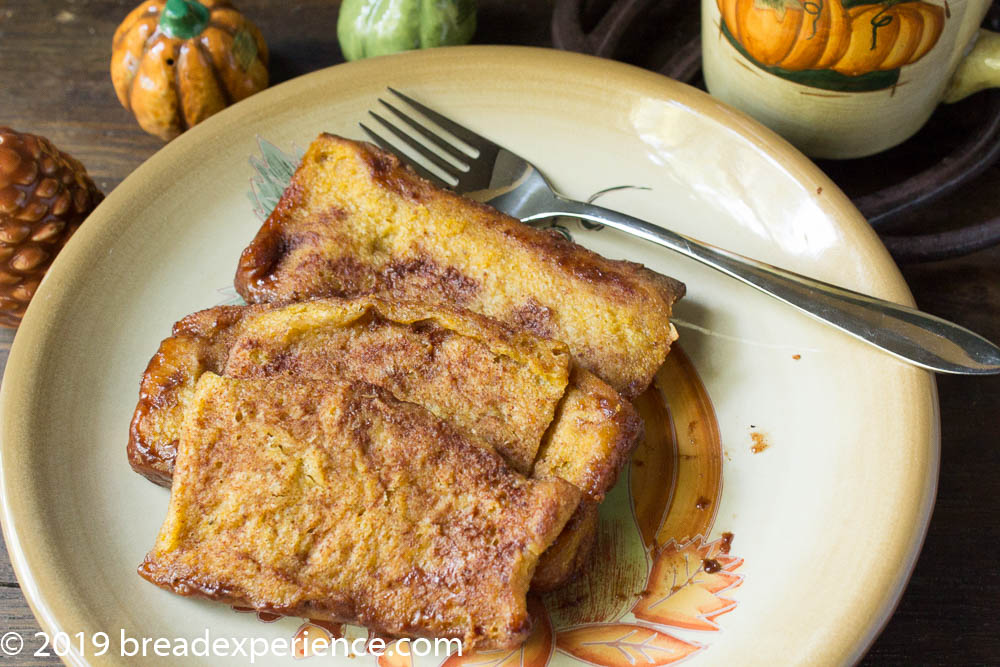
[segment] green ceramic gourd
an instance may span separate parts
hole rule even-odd
[[[476,0],[344,0],[341,5],[337,29],[338,38],[344,57],[351,60],[415,49],[468,43],[475,31],[476,17]]]

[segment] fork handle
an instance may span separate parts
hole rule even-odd
[[[915,365],[938,372],[961,374],[1000,374],[1000,348],[974,332],[938,317],[914,309],[826,283],[703,243],[640,219],[606,208],[557,196],[552,211],[530,217],[525,221],[558,216],[574,217],[601,224],[671,249],[735,278],[814,317]]]

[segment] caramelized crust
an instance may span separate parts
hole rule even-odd
[[[576,510],[556,540],[543,554],[531,582],[531,591],[536,592],[545,592],[559,589],[578,575],[590,559],[596,539],[599,520],[599,503],[585,499],[578,505]]]
[[[206,371],[222,372],[229,350],[238,333],[240,321],[249,314],[265,310],[267,306],[221,306],[189,315],[174,325],[172,336],[164,340],[148,364],[141,381],[139,400],[131,421],[127,451],[129,461],[133,469],[159,485],[169,487],[184,413],[199,378]]]
[[[645,390],[677,335],[669,321],[672,305],[684,292],[683,284],[633,263],[609,260],[566,240],[557,233],[537,230],[493,209],[431,185],[391,155],[370,145],[324,134],[313,142],[278,205],[242,254],[235,281],[236,289],[250,303],[300,300],[321,295],[352,296],[375,293],[394,299],[430,301],[454,304],[565,343],[577,361],[630,399]]]
[[[590,373],[578,367],[573,367],[570,382],[540,449],[534,468],[534,477],[561,477],[581,488],[590,500],[599,501],[611,489],[643,434],[643,422],[632,405],[605,383]]]
[[[250,380],[229,379],[206,373],[199,379],[184,420],[168,513],[154,547],[138,570],[149,581],[183,595],[195,595],[275,613],[362,624],[376,632],[394,636],[458,637],[467,650],[515,646],[526,638],[532,625],[524,601],[539,556],[555,539],[578,503],[581,493],[562,479],[530,480],[515,472],[482,440],[457,430],[419,406],[400,402],[380,388],[361,382],[305,381],[284,376]]]

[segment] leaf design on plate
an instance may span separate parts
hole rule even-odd
[[[568,228],[564,224],[560,224],[561,218],[553,218],[555,219],[545,220],[540,223],[532,225],[541,230],[552,230],[560,234],[567,241],[573,242],[572,234]]]
[[[528,610],[534,620],[534,627],[527,640],[518,648],[487,651],[475,651],[461,655],[455,654],[446,659],[441,667],[543,667],[548,663],[554,648],[554,640],[552,626],[546,609],[539,598],[532,595],[528,599]],[[380,661],[380,667],[391,667],[382,665]]]
[[[320,655],[330,656],[330,648],[333,637],[328,630],[312,622],[306,621],[300,625],[292,639],[292,654],[295,659],[302,659]],[[320,647],[316,646],[316,642],[320,642]]]
[[[634,399],[633,404],[643,420],[645,427],[644,435],[632,455],[628,476],[634,515],[645,547],[649,550],[655,549],[658,530],[663,523],[670,506],[679,466],[675,462],[676,437],[674,424],[671,413],[661,392],[655,385],[651,385],[645,392]],[[673,364],[680,346],[675,344],[664,364]]]
[[[257,136],[261,157],[251,156],[249,160],[256,173],[250,180],[252,190],[247,194],[254,206],[254,213],[262,222],[269,216],[288,185],[301,160],[304,151],[293,146],[292,153],[286,152],[264,139]]]
[[[743,559],[722,553],[723,539],[704,544],[700,536],[680,545],[671,540],[657,552],[646,589],[632,611],[637,618],[657,624],[689,629],[713,631],[720,629],[714,621],[717,617],[732,610],[736,605],[735,601],[722,597],[722,593],[742,584],[743,576],[733,572],[743,564]]]
[[[237,293],[232,285],[228,285],[215,290],[220,296],[220,300],[214,304],[214,306],[233,305],[246,305],[246,303],[238,293]]]
[[[284,617],[279,614],[262,610],[258,610],[252,607],[247,607],[235,605],[232,605],[231,608],[238,613],[252,613],[256,615],[258,621],[265,623],[273,623]]]
[[[636,667],[665,665],[679,661],[701,650],[703,645],[681,639],[645,626],[629,624],[595,624],[559,632],[556,639],[558,649],[586,662],[603,667]]]
[[[400,639],[388,644],[384,653],[378,657],[377,661],[378,667],[412,667],[413,663],[409,647],[402,653],[398,650],[401,643],[409,645],[409,640],[405,639]]]
[[[674,486],[668,508],[661,520],[652,541],[646,540],[647,547],[655,552],[672,540],[687,541],[697,536],[710,534],[714,521],[722,489],[722,467],[723,451],[719,426],[711,399],[693,363],[680,346],[675,346],[654,378],[654,385],[667,406],[672,423],[670,435],[672,439]]]
[[[604,229],[604,224],[592,222],[582,219],[567,217],[559,217],[535,223],[528,223],[540,229],[556,231],[568,241],[573,241],[572,233],[566,224],[573,219],[585,230],[594,231],[600,231]],[[594,193],[587,199],[587,203],[593,203],[601,197],[612,192],[627,190],[651,190],[648,186],[626,185],[619,185],[605,188]]]
[[[559,630],[586,624],[617,621],[629,611],[638,595],[644,588],[649,575],[646,550],[631,510],[628,474],[621,477],[599,508],[600,521],[596,540],[590,562],[579,577],[560,588],[547,594],[545,599],[555,628]]]
[[[618,185],[605,188],[594,193],[587,199],[587,203],[593,204],[604,195],[614,192],[629,190],[640,190],[649,191],[653,189],[647,186],[631,185]],[[580,224],[586,229],[594,231],[602,231],[605,225],[580,219]]]

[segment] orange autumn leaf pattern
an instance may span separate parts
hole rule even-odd
[[[654,552],[672,539],[685,540],[710,532],[721,495],[723,455],[720,430],[712,401],[690,358],[675,344],[663,365],[656,374],[653,386],[634,402],[646,424],[646,436],[635,451],[630,470],[631,492],[636,522],[648,550]]]
[[[556,639],[558,649],[576,658],[601,667],[637,667],[667,665],[683,659],[701,650],[703,645],[681,639],[645,626],[629,624],[594,624],[559,632]]]
[[[378,667],[412,667],[413,663],[410,647],[407,647],[400,650],[400,644],[409,644],[409,640],[402,639],[394,641],[386,646],[386,650],[377,658]]]
[[[722,594],[739,586],[744,576],[733,573],[744,561],[721,552],[722,540],[704,543],[700,536],[681,545],[671,540],[657,552],[646,589],[632,611],[637,618],[652,623],[686,629],[714,631],[720,629],[714,619],[736,607],[735,601],[725,598]]]
[[[440,667],[543,667],[548,663],[554,648],[554,639],[552,625],[544,605],[539,598],[531,595],[528,599],[528,610],[534,620],[534,626],[527,640],[520,646],[513,649],[505,649],[486,651],[473,651],[468,653],[451,655]],[[380,667],[397,667],[396,665],[384,666],[380,663]]]
[[[292,640],[292,651],[294,659],[302,659],[320,655],[329,655],[333,636],[328,630],[307,620],[299,626]]]

